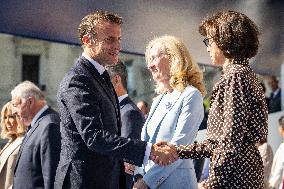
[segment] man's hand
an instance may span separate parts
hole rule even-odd
[[[133,188],[134,189],[148,189],[148,187],[146,183],[145,183],[143,179],[139,179],[138,181],[134,183]]]
[[[131,164],[124,162],[125,172],[131,175],[133,175],[133,174],[135,170],[135,166]]]
[[[178,159],[178,155],[176,149],[176,147],[172,144],[165,142],[159,142],[157,143],[152,145],[152,147],[150,155],[150,160],[154,161],[157,164],[164,166],[168,165],[172,163]]]

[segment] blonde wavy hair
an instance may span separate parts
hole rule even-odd
[[[2,139],[6,139],[13,140],[16,138],[25,134],[25,128],[21,121],[19,120],[18,116],[16,116],[17,128],[17,133],[15,134],[10,134],[7,129],[5,121],[5,116],[8,115],[12,115],[12,106],[11,102],[7,102],[3,107],[1,111],[1,133],[0,135]]]
[[[169,59],[170,63],[170,86],[174,89],[179,90],[177,91],[183,92],[185,88],[189,85],[191,85],[198,89],[204,97],[206,95],[206,91],[205,86],[203,82],[203,74],[197,63],[193,61],[193,60],[188,50],[182,41],[176,37],[167,35],[155,38],[148,43],[145,54],[147,65],[150,61],[150,51],[153,46],[158,43],[162,45],[164,49],[162,49]],[[162,83],[157,82],[155,91],[160,94],[165,92],[166,90],[162,84]]]

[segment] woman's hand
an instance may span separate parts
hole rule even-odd
[[[174,162],[178,159],[178,156],[175,145],[169,143],[164,141],[163,141],[152,145],[152,147],[150,155],[150,160],[154,161],[155,163],[160,165],[161,166],[165,166],[170,164]]]
[[[198,183],[198,189],[206,189],[205,186],[205,181],[201,181],[203,182]]]

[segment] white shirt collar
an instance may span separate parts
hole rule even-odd
[[[44,111],[48,109],[48,107],[46,104],[44,107],[40,109],[34,117],[31,123],[31,127],[33,127],[35,123],[40,116]]]
[[[104,66],[101,65],[90,57],[85,53],[83,51],[82,56],[88,60],[88,61],[92,63],[99,73],[101,76],[105,70]]]
[[[273,96],[275,97],[280,91],[280,88],[279,88],[273,92]]]
[[[129,96],[127,95],[129,94],[126,94],[118,97],[119,103],[124,99]]]

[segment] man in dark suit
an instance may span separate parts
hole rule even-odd
[[[269,98],[268,107],[268,113],[272,113],[274,112],[281,111],[281,90],[278,85],[278,81],[276,77],[277,76],[272,76],[268,77],[268,84],[272,92],[271,93]]]
[[[60,123],[59,114],[46,105],[46,101],[42,92],[36,85],[29,81],[25,81],[16,86],[11,92],[12,98],[12,104],[15,111],[24,125],[28,126],[28,130],[23,141],[18,154],[14,171],[14,178],[13,187],[14,189],[29,188],[39,188],[52,189],[54,185],[55,172],[59,161],[60,147],[60,130],[59,125]]]
[[[105,11],[98,11],[88,15],[83,18],[78,29],[80,38],[83,48],[83,53],[76,63],[64,77],[61,83],[57,96],[61,119],[61,135],[62,139],[60,159],[56,174],[55,188],[94,189],[116,189],[125,187],[124,168],[123,161],[139,166],[149,158],[157,160],[160,159],[163,164],[167,164],[177,158],[175,151],[166,146],[161,147],[137,140],[120,137],[121,133],[121,128],[120,111],[117,97],[114,90],[109,77],[104,67],[118,62],[118,56],[120,49],[122,19],[118,15]]]
[[[124,137],[134,139],[141,139],[141,132],[145,119],[143,114],[129,97],[127,93],[127,71],[126,67],[123,63],[119,61],[120,62],[114,65],[108,66],[106,68],[109,74],[116,93],[118,97],[120,107],[121,117],[121,136]],[[126,180],[126,189],[132,189],[133,181],[133,177],[135,166],[127,163],[124,163],[126,174],[125,172]]]

